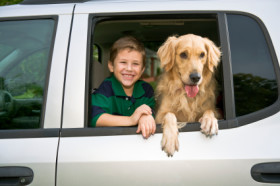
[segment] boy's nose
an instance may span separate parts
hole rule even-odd
[[[132,65],[131,64],[127,64],[127,70],[131,70],[132,69]]]

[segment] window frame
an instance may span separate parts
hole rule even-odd
[[[86,71],[85,103],[84,128],[70,129],[62,129],[62,137],[79,136],[104,136],[127,135],[135,135],[135,131],[137,130],[137,126],[131,127],[100,127],[92,128],[88,125],[91,118],[90,114],[91,98],[91,81],[91,74],[90,70],[92,45],[93,41],[94,28],[100,21],[111,20],[121,18],[125,20],[132,20],[136,17],[143,18],[153,18],[157,16],[163,15],[165,16],[170,15],[207,14],[211,14],[216,15],[218,27],[218,33],[222,54],[221,61],[222,59],[223,94],[224,114],[224,119],[218,121],[220,130],[238,127],[266,118],[278,112],[280,107],[280,95],[279,91],[280,83],[280,75],[279,66],[275,51],[268,32],[263,22],[256,16],[245,12],[235,11],[167,11],[169,12],[161,11],[159,12],[141,12],[119,13],[107,13],[89,14],[88,23],[88,33]],[[235,110],[233,79],[231,61],[231,55],[227,19],[227,14],[245,15],[257,21],[263,33],[269,49],[273,64],[276,76],[278,88],[278,98],[276,102],[265,108],[256,112],[242,116],[236,117]],[[180,132],[200,131],[200,123],[196,122],[194,123],[188,123],[184,128],[180,129]],[[161,124],[157,125],[156,133],[162,133]]]
[[[50,50],[48,56],[47,68],[46,69],[45,83],[42,100],[43,99],[41,110],[39,128],[29,129],[1,129],[0,132],[0,139],[17,138],[29,138],[50,137],[58,137],[60,128],[56,129],[45,129],[44,127],[44,123],[46,107],[47,97],[49,82],[51,66],[55,41],[55,38],[57,33],[58,19],[58,15],[46,15],[42,16],[29,16],[0,18],[0,22],[5,21],[19,21],[38,20],[42,20],[46,19],[54,21],[54,25],[52,35],[50,46]]]
[[[276,78],[278,91],[278,97],[276,101],[272,104],[260,110],[241,116],[236,117],[235,113],[234,115],[237,120],[237,127],[244,126],[244,125],[252,123],[262,119],[264,119],[278,112],[280,107],[280,69],[275,50],[273,46],[273,44],[268,31],[263,22],[256,16],[255,15],[243,12],[225,12],[225,20],[227,21],[226,15],[228,14],[233,15],[241,15],[246,16],[256,21],[262,32],[265,40],[272,60],[272,64]],[[228,47],[230,47],[229,34],[227,31],[228,39]],[[231,72],[232,81],[233,83],[233,74],[231,69],[230,74]],[[235,100],[233,99],[234,111],[235,109]],[[232,91],[234,91],[234,87],[232,85]],[[228,59],[231,60],[231,58]]]

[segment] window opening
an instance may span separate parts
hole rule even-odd
[[[128,20],[124,20],[123,17],[115,17],[111,19],[107,18],[96,23],[95,21],[93,36],[93,41],[92,45],[98,45],[102,55],[100,59],[102,65],[96,63],[93,58],[92,64],[91,77],[91,89],[98,88],[101,82],[110,75],[107,65],[109,58],[109,51],[114,41],[126,35],[130,35],[135,37],[145,44],[146,51],[146,68],[141,79],[150,83],[155,90],[157,83],[157,79],[161,73],[160,62],[157,56],[157,50],[169,36],[189,34],[194,34],[209,38],[218,46],[220,46],[218,27],[217,15],[204,15],[185,15],[178,17],[178,15],[162,16],[165,18],[156,18],[152,15],[150,19],[142,19],[138,15],[134,20],[132,15]],[[217,80],[219,85],[218,89],[219,93],[217,100],[217,108],[218,106],[223,119],[223,101],[222,74],[221,68],[219,67],[217,73]]]

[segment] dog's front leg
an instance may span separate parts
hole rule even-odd
[[[209,110],[205,111],[203,115],[199,120],[199,121],[201,124],[201,133],[202,131],[205,135],[210,136],[211,136],[215,134],[217,135],[218,133],[218,121],[215,116],[213,111],[212,110]]]
[[[162,147],[162,150],[166,152],[168,156],[173,156],[174,152],[175,154],[175,149],[177,152],[179,148],[178,133],[177,119],[175,115],[175,114],[169,112],[164,116],[162,124],[163,131],[163,135],[161,143]]]

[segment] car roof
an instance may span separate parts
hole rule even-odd
[[[82,3],[90,0],[25,0],[20,3],[21,4],[26,5],[30,4],[34,5],[37,4],[35,5],[44,4],[54,4],[69,3]]]
[[[127,2],[145,2],[150,2],[151,0],[24,0],[19,4],[27,5],[30,4],[36,5],[45,4],[56,4],[73,3],[77,3],[94,2]],[[199,1],[197,0],[176,0],[179,1]],[[169,0],[153,0],[151,1],[171,1]],[[202,0],[205,1],[216,1],[214,0]]]

